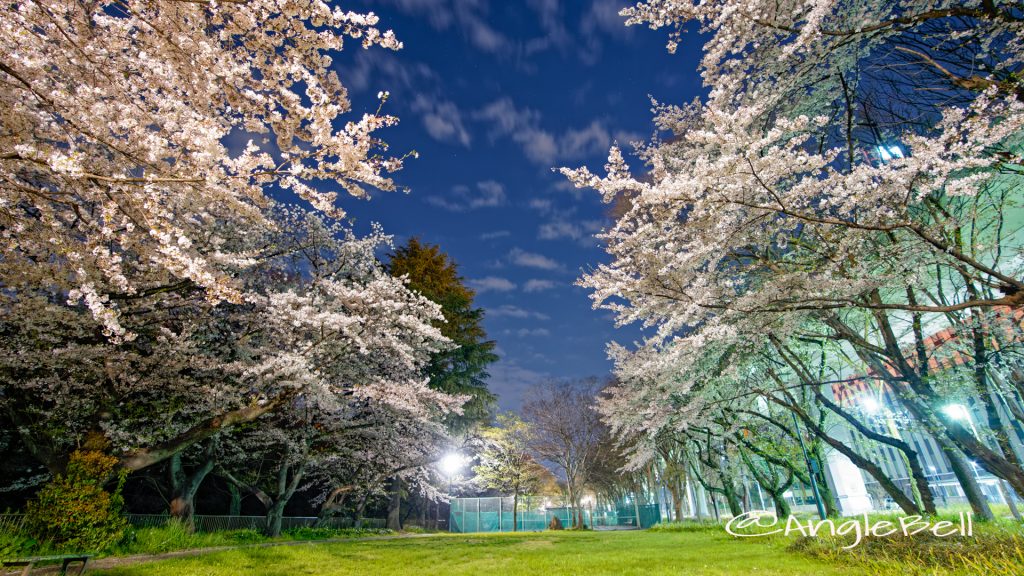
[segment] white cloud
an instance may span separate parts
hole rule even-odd
[[[488,180],[477,183],[477,188],[482,194],[471,203],[471,208],[486,207],[496,207],[505,204],[506,200],[506,196],[503,185],[493,180]]]
[[[533,209],[536,210],[542,214],[547,214],[551,212],[553,208],[553,204],[552,200],[544,198],[534,198],[529,201],[528,206]]]
[[[627,38],[633,30],[625,25],[625,18],[618,13],[630,3],[625,0],[594,0],[589,11],[582,18],[580,28],[584,35],[593,35],[599,32],[620,38]]]
[[[496,308],[488,308],[485,313],[492,317],[505,317],[521,319],[528,319],[547,320],[551,318],[545,314],[533,311],[530,311],[514,305],[502,305]]]
[[[516,284],[505,278],[493,276],[489,276],[478,279],[473,279],[468,282],[469,286],[479,293],[494,292],[506,292],[516,289]]]
[[[593,155],[607,154],[611,143],[611,137],[608,130],[601,122],[594,120],[590,125],[582,129],[573,129],[566,132],[560,139],[560,153],[562,157],[569,159],[578,159]]]
[[[494,53],[510,51],[513,46],[509,39],[487,23],[489,3],[478,0],[377,0],[393,5],[404,13],[425,18],[435,30],[445,31],[455,26],[472,45],[481,50]]]
[[[462,185],[455,186],[447,196],[434,195],[425,197],[424,201],[435,206],[454,212],[462,212],[481,208],[496,207],[503,205],[508,201],[502,184],[492,180],[477,182],[475,192],[466,186]]]
[[[528,252],[518,248],[510,250],[509,257],[512,263],[518,266],[536,268],[546,270],[556,270],[561,268],[560,264],[554,260],[540,254]]]
[[[438,141],[447,142],[456,141],[466,147],[470,146],[471,138],[469,133],[465,128],[460,111],[454,103],[446,100],[438,101],[420,94],[412,101],[412,110],[422,114],[422,122],[429,135]]]
[[[534,293],[552,289],[556,286],[555,282],[549,280],[539,279],[530,279],[523,285],[523,291],[527,293]]]
[[[525,155],[534,163],[553,165],[558,155],[558,147],[555,136],[539,127],[540,113],[530,109],[518,109],[509,97],[505,97],[491,103],[474,114],[474,118],[492,123],[492,137],[507,136],[520,145]]]
[[[575,240],[579,240],[583,235],[583,231],[579,225],[566,221],[554,221],[541,224],[538,230],[538,238],[544,240],[555,240],[565,238]]]
[[[474,118],[491,124],[490,138],[506,137],[519,144],[527,158],[534,163],[551,167],[560,160],[577,160],[592,156],[606,156],[612,139],[610,131],[602,121],[596,120],[581,129],[570,129],[560,136],[541,127],[541,114],[529,108],[518,108],[510,98],[503,97],[487,105],[473,114]]]
[[[439,82],[439,77],[435,71],[425,64],[412,62],[405,57],[399,58],[393,52],[384,50],[354,50],[354,64],[344,71],[345,86],[355,92],[367,92],[376,93],[381,90],[388,90],[396,94],[399,90],[422,89],[426,86],[436,86]]]
[[[628,39],[634,32],[634,27],[626,27],[625,18],[619,15],[619,11],[631,3],[624,0],[594,0],[589,10],[582,18],[580,22],[580,40],[576,43],[580,48],[578,55],[585,63],[592,65],[599,61],[605,38],[610,37],[622,40]]]
[[[534,328],[536,329],[521,328],[515,332],[520,338],[535,337],[545,337],[550,335],[550,330],[543,328]]]

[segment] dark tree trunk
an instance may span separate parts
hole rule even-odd
[[[723,492],[726,498],[729,509],[732,516],[740,516],[743,512],[742,506],[739,497],[735,488],[729,480],[723,479]]]
[[[241,503],[242,497],[240,489],[232,482],[227,482],[230,494],[229,515],[234,516],[239,516],[241,513]]]
[[[402,482],[400,478],[396,476],[392,479],[391,486],[391,491],[387,514],[387,528],[397,531],[402,530],[401,521],[401,502]]]
[[[363,524],[364,517],[363,517],[365,509],[369,496],[369,489],[361,495],[361,496],[356,507],[354,525],[355,528],[361,528]]]
[[[984,521],[992,520],[994,516],[975,476],[975,472],[971,468],[959,450],[947,440],[937,437],[939,444],[951,466],[953,472],[962,488],[975,516]]]
[[[190,474],[185,472],[182,462],[182,457],[180,453],[174,455],[170,458],[168,468],[171,487],[171,498],[169,508],[170,516],[180,521],[190,530],[194,529],[194,497],[205,477],[213,470],[215,463],[212,453],[208,452],[206,460]]]
[[[518,490],[513,496],[513,532],[518,531],[518,526],[517,522],[518,518]]]
[[[290,464],[282,464],[278,472],[277,492],[271,504],[267,510],[265,534],[270,537],[278,537],[281,533],[284,511],[285,507],[297,489],[304,475],[305,463],[300,461],[293,470]]]

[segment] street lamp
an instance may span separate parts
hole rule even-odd
[[[974,436],[977,438],[979,437],[978,432],[971,417],[969,410],[962,404],[949,404],[942,408],[942,410],[946,415],[955,420],[959,420],[967,422]]]
[[[447,476],[448,482],[448,487],[447,494],[449,498],[449,507],[451,515],[451,497],[453,476],[459,472],[464,463],[464,458],[461,454],[452,452],[445,455],[440,462],[440,467],[443,473]],[[440,514],[440,509],[438,509],[438,517]]]
[[[864,395],[861,399],[860,403],[863,410],[870,414],[874,414],[878,412],[881,407],[878,401],[874,397],[869,395]]]
[[[458,453],[449,453],[443,457],[440,463],[443,472],[450,478],[460,470],[464,462],[464,457]]]

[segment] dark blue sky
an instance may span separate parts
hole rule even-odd
[[[684,46],[676,56],[665,53],[665,32],[625,26],[617,13],[625,0],[493,2],[486,0],[386,0],[346,2],[345,9],[376,12],[381,18],[380,28],[393,29],[406,47],[400,51],[362,50],[352,41],[337,60],[342,80],[349,89],[357,111],[375,108],[377,91],[391,91],[386,110],[402,118],[401,126],[380,133],[397,154],[416,149],[421,155],[395,176],[411,194],[377,194],[370,203],[348,201],[343,204],[364,232],[370,221],[380,222],[400,243],[413,234],[448,251],[478,294],[477,302],[487,310],[486,329],[497,342],[501,360],[491,367],[490,388],[499,395],[501,409],[517,409],[530,385],[545,378],[606,375],[610,368],[604,348],[608,340],[633,341],[639,333],[634,329],[615,329],[609,313],[592,310],[587,292],[573,284],[583,271],[606,258],[591,235],[607,225],[606,209],[595,192],[573,190],[552,167],[586,165],[600,169],[614,140],[622,144],[651,136],[650,96],[669,103],[685,103],[701,92],[697,48]]]

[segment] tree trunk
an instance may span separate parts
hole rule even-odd
[[[227,482],[230,495],[230,501],[228,514],[231,516],[241,516],[241,502],[242,498],[241,493],[237,485],[232,482]]]
[[[728,480],[723,478],[723,491],[726,498],[732,516],[739,516],[743,514],[743,511],[739,497],[735,489],[735,486]]]
[[[682,516],[681,509],[682,511],[682,501],[678,483],[674,482],[669,482],[667,486],[673,501],[672,510],[672,520],[677,522],[681,520]]]
[[[974,470],[966,461],[961,452],[947,440],[937,435],[938,443],[950,464],[952,471],[960,484],[975,516],[983,521],[993,520],[994,516],[976,478]]]
[[[356,508],[355,513],[354,528],[361,528],[364,520],[363,516],[369,495],[369,490],[368,490],[362,494]]]
[[[518,531],[518,526],[517,522],[518,518],[518,491],[513,496],[513,532]]]
[[[784,497],[784,491],[780,490],[778,491],[774,491],[766,488],[770,495],[774,504],[776,518],[781,519],[786,519],[791,513],[791,507]]]
[[[301,459],[292,470],[291,464],[283,463],[279,469],[278,474],[277,491],[272,503],[268,508],[266,520],[266,535],[272,537],[280,536],[283,515],[285,507],[297,489],[304,475],[306,463]]]
[[[215,463],[212,453],[208,452],[206,460],[190,474],[185,473],[182,461],[182,457],[180,453],[171,456],[168,468],[171,487],[171,498],[169,508],[171,517],[183,523],[190,531],[194,529],[194,497],[205,477],[213,470]]]
[[[387,528],[392,530],[401,531],[401,498],[402,482],[400,478],[396,476],[392,479],[391,486],[391,494],[388,507],[387,516]]]
[[[825,470],[827,460],[824,456],[823,450],[820,441],[813,442],[811,451],[814,457],[819,464],[818,481],[819,495],[822,501],[826,511],[826,516],[831,518],[840,516],[839,508],[832,490],[827,481]]]
[[[275,502],[268,510],[266,516],[266,521],[265,534],[269,537],[276,537],[281,536],[282,524],[286,500],[282,499]]]

